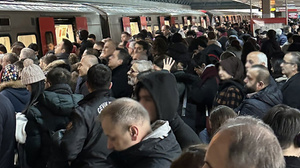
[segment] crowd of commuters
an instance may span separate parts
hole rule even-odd
[[[131,36],[129,32],[123,32],[119,43],[109,38],[99,40],[85,29],[77,32],[76,43],[64,39],[56,45],[48,44],[49,50],[46,55],[40,57],[37,43],[27,47],[21,42],[15,42],[11,47],[13,51],[7,51],[4,45],[0,45],[1,61],[0,82],[0,168],[18,167],[23,168],[142,168],[175,168],[179,167],[196,168],[238,168],[242,167],[265,168],[300,168],[300,96],[299,77],[300,65],[300,35],[281,29],[264,31],[256,30],[254,36],[249,30],[249,24],[235,24],[229,25],[217,24],[206,29],[194,26],[184,26],[182,31],[164,24],[159,31],[152,33],[142,29],[139,34]]]

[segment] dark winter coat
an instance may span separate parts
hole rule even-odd
[[[110,90],[97,90],[85,96],[79,103],[78,101],[78,106],[72,114],[71,121],[71,125],[69,125],[62,139],[61,145],[61,149],[68,161],[71,161],[71,168],[103,168],[110,167],[106,160],[106,158],[110,152],[107,148],[107,137],[103,133],[100,121],[98,121],[97,117],[104,107],[106,107],[114,98],[110,97]]]
[[[191,145],[200,143],[199,137],[197,135],[180,117],[177,112],[178,107],[179,103],[179,97],[177,87],[176,80],[173,74],[161,71],[156,71],[158,72],[153,72],[141,79],[138,83],[136,87],[137,98],[138,102],[140,98],[138,93],[143,85],[147,89],[152,97],[156,106],[157,115],[157,119],[169,121],[171,127],[179,144],[180,144],[181,148],[185,148]]]
[[[131,97],[133,90],[132,86],[128,84],[128,78],[127,73],[129,69],[127,65],[121,65],[112,70],[112,89],[111,87],[112,92],[112,96],[116,98],[127,97]]]
[[[110,154],[108,159],[112,162],[116,168],[169,168],[173,160],[179,156],[181,152],[180,146],[178,144],[172,131],[168,131],[170,132],[166,132],[167,137],[163,136],[164,138],[160,138],[156,137],[150,138],[143,140],[137,144],[126,149],[122,151],[115,151]],[[157,128],[157,130],[161,128]]]
[[[83,76],[81,77],[79,76],[77,80],[76,88],[75,89],[75,93],[78,94],[82,94],[84,96],[88,95],[89,93],[88,89],[86,84],[87,76]]]
[[[299,84],[300,82],[300,73],[297,73],[289,79],[287,81],[282,87],[281,89],[283,96],[283,104],[285,104],[292,107],[299,109],[300,109],[300,98],[299,100],[300,90]]]
[[[280,90],[278,88],[275,82],[272,82],[275,84],[270,84],[265,88],[256,93],[249,98],[244,99],[244,101],[240,104],[241,105],[234,110],[240,114],[238,115],[249,115],[262,119],[269,109],[278,104],[282,104],[282,94]]]
[[[62,60],[67,64],[69,64],[69,60],[68,59],[70,54],[64,53],[59,53],[61,54],[56,54],[58,60]]]
[[[210,111],[212,109],[214,98],[218,90],[219,84],[218,73],[214,65],[206,68],[201,76],[200,75],[201,80],[196,83],[193,84],[193,89],[191,93],[191,102],[197,104],[197,110],[198,112],[196,118],[196,127],[196,131],[197,133],[203,130],[206,126],[206,110]]]
[[[13,106],[9,100],[9,99],[4,96],[0,94],[0,122],[0,167],[3,168],[13,168],[14,166],[14,159],[15,139],[15,132],[16,126],[15,111]]]
[[[70,120],[70,115],[77,105],[77,102],[82,99],[83,95],[77,95],[73,94],[69,85],[65,84],[57,84],[45,90],[43,94],[38,98],[38,102],[27,110],[26,116],[28,120],[25,130],[27,134],[27,137],[25,145],[25,149],[27,157],[27,161],[28,165],[32,167],[41,168],[46,167],[46,164],[51,156],[56,155],[51,153],[51,149],[52,141],[50,136],[56,131],[61,129],[65,129]]]
[[[2,82],[0,85],[0,90],[1,90],[0,94],[1,94],[7,97],[13,105],[15,109],[16,112],[22,112],[26,107],[30,100],[31,96],[30,92],[29,92],[21,82],[19,79],[18,81],[16,81]]]
[[[177,62],[181,62],[185,64],[189,64],[187,63],[190,62],[191,58],[188,52],[188,48],[187,47],[184,43],[180,42],[176,43],[174,43],[170,45],[168,50],[167,53],[170,56]]]
[[[300,168],[300,157],[290,156],[284,156],[286,163],[286,168]]]

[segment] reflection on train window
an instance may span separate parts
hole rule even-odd
[[[50,32],[46,32],[45,35],[46,39],[46,43],[47,45],[51,43],[54,44],[54,38],[52,32],[48,31]]]
[[[166,20],[164,21],[165,25],[169,25],[170,26],[169,20]]]
[[[151,25],[148,25],[147,27],[147,31],[153,33],[152,30]]]
[[[75,42],[74,33],[73,29],[72,24],[59,24],[61,25],[56,24],[55,26],[56,40],[57,44],[59,44],[63,39],[67,39],[71,41],[71,42]]]
[[[181,24],[179,25],[180,29],[183,29],[183,24]]]
[[[191,21],[189,20],[187,20],[187,25],[191,25]]]
[[[0,43],[4,45],[6,48],[8,53],[9,51],[10,53],[11,49],[10,47],[11,47],[10,41],[11,41],[9,36],[1,36],[0,39]]]
[[[139,32],[138,22],[130,22],[130,26],[132,35],[138,34],[140,31]]]
[[[178,30],[179,27],[179,24],[177,23],[176,22],[175,26]]]
[[[17,40],[23,42],[25,46],[28,46],[32,43],[37,43],[36,36],[33,34],[28,34],[26,35],[19,35],[17,36]]]
[[[158,29],[159,31],[159,26],[155,25],[153,30],[154,30],[155,33]]]

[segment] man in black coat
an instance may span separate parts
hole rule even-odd
[[[255,65],[248,69],[248,71],[245,80],[244,80],[247,91],[246,99],[234,110],[240,114],[238,115],[250,115],[259,118],[263,118],[269,109],[278,104],[282,103],[282,94],[280,90],[278,89],[276,85],[272,85],[270,79],[270,74],[268,70],[265,66],[261,65]]]
[[[0,100],[1,98],[0,104],[1,108],[0,113],[0,160],[0,167],[3,168],[7,168],[14,167],[14,158],[15,138],[15,132],[16,126],[15,111],[13,106],[9,100],[9,99],[2,95],[0,95]]]
[[[180,155],[181,151],[180,147],[167,121],[159,120],[150,125],[150,119],[147,110],[140,104],[134,100],[127,98],[121,98],[116,100],[109,105],[101,112],[100,117],[101,124],[104,132],[108,136],[107,147],[110,149],[114,150],[108,157],[109,161],[111,161],[115,167],[120,168],[165,168],[170,167],[172,161]]]
[[[130,59],[130,56],[126,50],[119,48],[117,48],[109,58],[108,66],[112,71],[112,89],[113,97],[117,98],[126,97],[131,97],[133,89],[131,85],[128,84],[128,78],[127,73],[129,70],[128,64]]]
[[[87,75],[87,83],[88,89],[90,93],[87,95],[79,102],[77,107],[72,115],[72,118],[62,139],[61,146],[61,152],[62,150],[70,163],[71,168],[80,168],[84,167],[89,168],[106,168],[111,166],[107,161],[106,158],[110,152],[107,148],[106,143],[107,139],[102,130],[101,123],[96,121],[97,117],[104,107],[111,103],[114,99],[114,98],[110,96],[111,80],[111,70],[103,64],[98,64],[93,66],[88,70]]]
[[[151,123],[153,123],[157,120],[165,120],[169,122],[171,128],[175,135],[176,139],[180,145],[182,149],[192,145],[200,143],[200,140],[196,133],[185,123],[178,114],[177,111],[179,104],[179,95],[177,87],[177,83],[175,78],[173,74],[161,71],[156,71],[158,72],[153,72],[143,77],[138,83],[136,87],[137,100],[146,108],[149,113]]]
[[[283,85],[281,90],[283,95],[283,103],[287,105],[295,108],[300,109],[300,101],[299,97],[300,93],[300,89],[299,85],[300,81],[300,76],[299,72],[300,66],[300,53],[298,52],[289,52],[291,53],[287,53],[284,57],[282,65],[281,63],[282,73],[288,77],[288,78],[287,82]]]

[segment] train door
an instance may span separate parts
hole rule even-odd
[[[51,43],[55,46],[57,43],[55,33],[55,29],[54,18],[52,17],[42,17],[38,18],[39,25],[40,37],[42,49],[42,54],[45,55],[48,50],[47,45]]]
[[[161,16],[162,17],[158,17],[159,23],[159,29],[161,29],[161,27],[165,25],[165,17]]]
[[[11,51],[11,42],[12,40],[10,34],[6,33],[7,30],[10,30],[10,22],[9,18],[3,17],[1,17],[0,20],[0,32],[1,30],[0,39],[0,43],[3,44],[6,48],[8,53],[9,52]]]

